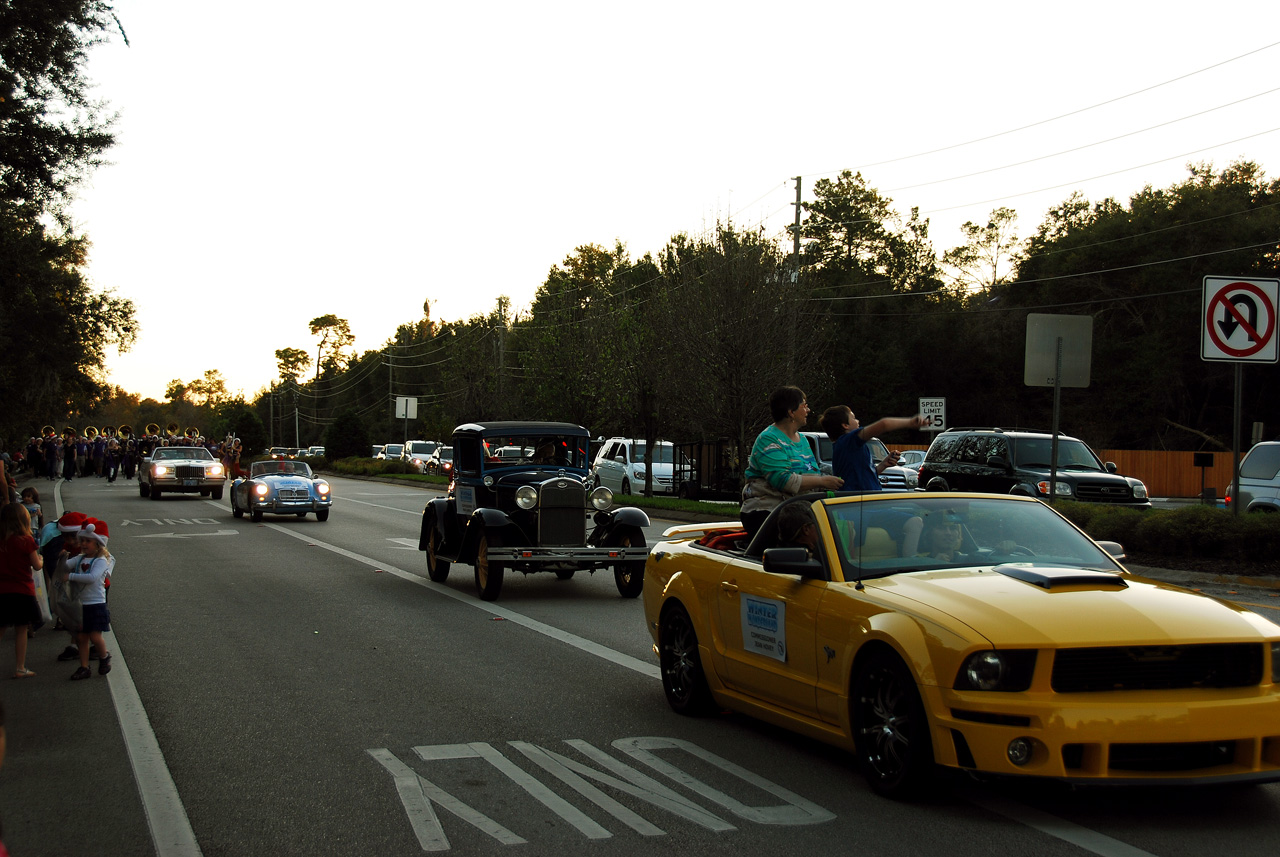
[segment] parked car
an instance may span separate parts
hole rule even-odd
[[[419,549],[426,552],[428,577],[437,583],[446,580],[452,563],[472,563],[478,597],[489,602],[499,597],[505,571],[534,572],[549,571],[566,581],[578,570],[612,569],[620,595],[633,598],[641,594],[646,547],[642,528],[650,524],[646,513],[634,507],[612,508],[612,492],[603,486],[587,491],[589,434],[585,428],[570,423],[505,421],[463,424],[453,431],[454,477],[447,496],[429,501],[422,515]],[[593,512],[593,526],[588,533],[586,516]]]
[[[643,491],[647,475],[645,467],[646,441],[641,439],[614,437],[601,444],[592,467],[591,480],[593,485],[602,485],[624,495],[638,494]],[[673,466],[680,454],[670,441],[659,441],[653,451],[652,491],[656,494],[673,494]]]
[[[426,472],[427,463],[440,443],[436,441],[412,440],[405,443],[404,456],[421,472]]]
[[[452,446],[437,445],[431,456],[425,464],[425,472],[429,474],[447,476],[451,476],[453,472],[453,457],[454,451]]]
[[[898,465],[889,465],[877,474],[883,490],[888,491],[912,490],[917,487],[917,474],[911,469]],[[833,449],[834,443],[825,432],[800,432],[799,434],[807,440],[824,474],[833,474]],[[873,466],[877,467],[889,454],[889,450],[879,438],[870,438],[866,444],[871,453]]]
[[[1048,505],[1020,496],[912,492],[838,495],[811,493],[782,503],[747,545],[739,526],[694,524],[672,528],[648,556],[642,600],[667,702],[682,715],[733,709],[848,750],[876,792],[902,798],[926,787],[938,766],[983,775],[1034,776],[1083,784],[1255,783],[1280,780],[1280,754],[1258,750],[1274,746],[1280,715],[1280,626],[1243,608],[1175,586],[1131,575],[1119,564],[1121,545],[1092,540]],[[783,517],[803,544],[781,545],[779,522]],[[797,531],[791,515],[812,522]]]
[[[301,518],[312,512],[320,522],[328,521],[332,501],[331,489],[326,480],[316,477],[307,463],[299,460],[268,460],[253,462],[250,466],[250,476],[234,480],[231,489],[231,509],[234,517],[239,518],[248,512],[255,523],[261,521],[265,513],[284,515],[292,514]]]
[[[325,446],[310,446],[302,455],[306,457],[325,457]]]
[[[404,456],[404,444],[398,443],[385,444],[380,451],[376,454],[376,458],[386,460],[401,460]]]
[[[921,487],[942,490],[1021,494],[1041,498],[1050,498],[1050,467],[1053,435],[1045,432],[1007,431],[997,428],[955,428],[939,433],[932,443],[918,472]],[[1147,508],[1151,506],[1146,487],[1140,479],[1119,475],[1113,462],[1103,463],[1090,447],[1076,438],[1059,435],[1056,483],[1056,498]]]
[[[1262,442],[1252,447],[1241,461],[1238,500],[1241,509],[1248,512],[1280,512],[1280,442]],[[1231,508],[1236,499],[1230,495],[1228,488],[1227,507]]]
[[[196,493],[216,500],[222,498],[226,474],[223,466],[205,447],[190,447],[173,446],[155,448],[149,457],[143,459],[138,472],[139,496],[157,501],[166,493]]]
[[[381,458],[384,447],[383,445],[378,445],[374,444],[376,445],[372,445],[372,451],[371,456],[373,459],[377,459]]]
[[[926,450],[901,450],[898,462],[898,466],[917,471],[925,458]]]

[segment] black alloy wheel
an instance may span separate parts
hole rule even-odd
[[[859,767],[875,792],[897,800],[919,795],[930,782],[934,761],[927,717],[915,681],[903,661],[893,652],[879,651],[871,654],[857,670],[852,689],[852,715],[856,757]]]
[[[712,710],[713,701],[700,658],[697,636],[692,620],[682,605],[674,602],[664,609],[660,624],[659,643],[660,668],[664,693],[671,708],[677,713],[690,716],[704,715]]]

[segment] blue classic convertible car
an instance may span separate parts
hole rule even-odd
[[[247,512],[255,522],[261,521],[264,513],[304,516],[313,511],[320,522],[328,520],[332,500],[331,489],[326,481],[315,476],[307,463],[296,460],[265,460],[252,463],[249,477],[236,479],[231,486],[231,504],[233,516],[240,518]]]

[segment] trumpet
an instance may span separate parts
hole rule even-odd
[[[158,436],[160,432],[160,426],[154,422],[148,424],[145,428],[145,434],[149,436]]]
[[[92,426],[85,428],[84,435],[89,441],[95,440],[99,434],[98,428]],[[75,429],[68,427],[64,433],[76,434]]]

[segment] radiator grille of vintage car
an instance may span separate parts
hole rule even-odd
[[[206,472],[204,467],[192,465],[177,465],[174,469],[175,477],[181,479],[201,479],[205,477]]]
[[[586,490],[584,484],[576,479],[557,478],[544,482],[539,486],[538,541],[543,546],[581,546],[586,540],[586,517],[585,512]]]
[[[309,491],[305,488],[280,488],[277,492],[277,496],[279,500],[304,500],[309,499]]]
[[[1258,684],[1262,678],[1264,653],[1262,645],[1242,643],[1139,647],[1103,647],[1058,650],[1055,655],[1052,678],[1052,689],[1059,693],[1137,690],[1244,687]]]

